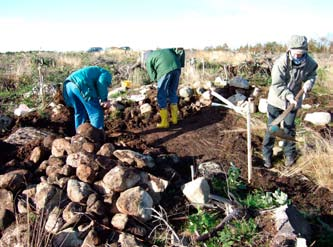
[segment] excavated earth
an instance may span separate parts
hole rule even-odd
[[[128,107],[119,118],[110,118],[106,116],[106,140],[113,143],[119,148],[128,148],[146,154],[154,156],[162,154],[175,154],[182,160],[173,168],[179,172],[182,181],[189,181],[191,177],[190,166],[195,166],[206,161],[213,161],[220,164],[226,172],[231,163],[240,168],[242,177],[246,182],[247,178],[247,144],[246,119],[231,111],[224,108],[212,107],[208,106],[195,110],[191,100],[180,102],[180,123],[167,129],[156,129],[155,125],[159,118],[156,112],[157,107],[153,108],[153,112],[150,116],[140,117],[135,107]],[[252,182],[247,186],[252,189],[261,189],[265,191],[274,191],[278,189],[286,193],[296,207],[307,215],[317,216],[324,222],[333,228],[333,193],[325,188],[319,187],[311,181],[300,174],[289,177],[285,177],[275,170],[268,170],[263,168],[260,153],[263,138],[253,134],[252,138],[253,158],[252,156],[253,167]],[[24,117],[17,118],[10,132],[2,134],[1,139],[4,139],[18,128],[24,126],[31,126],[45,130],[49,130],[59,135],[68,136],[75,135],[72,113],[69,109],[55,119],[50,119],[37,113]],[[10,145],[0,140],[0,157],[4,163],[14,159],[22,162],[27,159],[33,148],[39,143],[29,143],[19,146]],[[185,208],[186,202],[181,193],[164,193],[161,203],[169,215],[176,215],[187,210]],[[330,127],[314,129],[321,133],[333,133]],[[178,188],[181,184],[173,184],[172,188]],[[317,99],[312,99],[312,103],[316,103]],[[333,102],[330,97],[330,105]],[[4,168],[0,168],[2,174]],[[314,231],[318,230],[314,225]]]

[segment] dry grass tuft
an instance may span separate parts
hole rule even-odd
[[[310,130],[305,133],[304,140],[304,145],[301,149],[302,155],[297,162],[297,164],[286,172],[287,173],[283,175],[290,176],[299,173],[301,173],[310,178],[320,187],[323,187],[333,191],[333,165],[332,167],[333,159],[333,139],[325,139],[315,132]]]
[[[107,49],[104,53],[105,56],[109,56],[113,58],[114,60],[119,61],[125,61],[132,60],[136,61],[140,56],[140,52],[131,50],[132,51],[127,51],[120,49],[114,48],[112,49]],[[100,56],[100,54],[96,52],[96,56]]]
[[[81,67],[82,63],[82,58],[78,56],[73,55],[69,55],[65,54],[66,55],[62,55],[58,56],[57,61],[57,66],[59,66],[63,67],[69,65],[70,65],[75,68],[77,68]]]

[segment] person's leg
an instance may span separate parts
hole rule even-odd
[[[87,111],[91,125],[96,128],[99,129],[103,129],[104,127],[104,112],[100,104],[98,99],[93,99],[89,101],[84,101],[84,105]]]
[[[182,70],[178,69],[173,71],[170,73],[170,80],[168,89],[168,97],[170,101],[171,105],[170,104],[171,116],[171,120],[173,124],[177,124],[178,122],[178,97],[177,93],[179,82],[180,75],[181,71]]]
[[[268,103],[267,110],[268,119],[267,124],[267,128],[263,142],[263,149],[262,147],[263,157],[265,162],[265,166],[269,168],[272,164],[271,165],[271,161],[273,154],[273,149],[275,141],[275,137],[269,132],[270,125],[273,120],[275,119],[281,114],[282,110],[273,106],[269,104]]]
[[[158,88],[157,95],[157,99],[160,110],[161,121],[158,125],[157,123],[157,128],[168,128],[169,126],[168,118],[167,101],[167,94],[169,79],[167,78],[169,78],[168,74],[158,80],[157,84]]]
[[[166,109],[167,105],[167,99],[168,87],[169,79],[168,74],[163,76],[158,80],[157,85],[157,98],[158,104],[160,109]]]
[[[285,164],[288,166],[292,165],[295,162],[297,154],[296,147],[296,143],[292,141],[284,141],[284,152],[286,160]],[[290,136],[295,137],[296,136],[296,132],[295,119],[297,114],[297,110],[294,110],[290,112],[284,120],[284,130],[285,134]]]
[[[167,96],[169,99],[171,104],[177,104],[178,102],[178,97],[177,92],[179,83],[180,73],[181,73],[180,69],[178,69],[173,71],[168,74],[169,76],[168,81],[168,87]]]
[[[76,85],[72,82],[68,82],[66,85],[65,89],[68,96],[68,99],[70,104],[74,109],[75,129],[77,129],[79,125],[80,125],[86,122],[88,119],[87,113],[83,104],[81,101],[82,97],[80,91]]]

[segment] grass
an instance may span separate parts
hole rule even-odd
[[[317,133],[308,129],[303,135],[303,146],[300,147],[303,155],[298,160],[297,164],[290,169],[285,171],[283,174],[289,176],[299,173],[301,173],[308,177],[312,178],[312,179],[318,186],[326,188],[333,192],[333,165],[332,167],[333,159],[333,145],[332,147],[333,138],[325,139]]]
[[[14,224],[15,230],[21,229],[21,231],[15,234],[17,239],[16,240],[16,244],[21,244],[28,247],[44,247],[51,246],[52,239],[52,235],[45,230],[45,226],[48,216],[43,209],[38,213],[28,210],[26,213],[16,214],[16,224]]]

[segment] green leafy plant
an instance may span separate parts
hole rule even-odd
[[[228,170],[226,179],[214,177],[211,179],[211,183],[213,192],[217,194],[225,195],[227,196],[229,192],[231,192],[236,195],[238,195],[238,192],[247,188],[245,184],[242,180],[240,175],[241,175],[240,169],[235,166],[232,164]]]
[[[253,218],[251,218],[248,220],[243,219],[239,220],[232,220],[229,224],[225,226],[223,230],[218,232],[216,237],[212,238],[207,241],[206,245],[210,247],[221,246],[221,247],[244,246],[252,246],[257,235],[258,231],[257,226]]]
[[[226,187],[226,184],[224,180],[216,177],[213,177],[211,180],[212,189],[214,193],[220,194],[224,194],[224,191]]]
[[[243,205],[247,206],[248,207],[259,209],[267,209],[282,205],[288,203],[288,197],[286,193],[279,191],[281,190],[276,190],[274,193],[270,192],[265,192],[257,190],[255,190],[255,191],[247,195],[245,199],[241,201]]]
[[[272,195],[274,199],[275,203],[275,204],[279,205],[283,205],[289,202],[288,200],[288,196],[287,194],[283,192],[278,189],[278,190],[275,191]]]
[[[246,186],[241,180],[240,176],[241,174],[240,169],[233,165],[231,165],[228,171],[227,181],[229,189],[233,191],[236,191],[240,189],[245,189],[246,187]]]
[[[206,212],[199,208],[197,213],[189,216],[189,231],[192,233],[196,233],[203,234],[209,232],[212,228],[216,226],[218,222],[217,219],[217,215],[213,213],[210,213]]]

